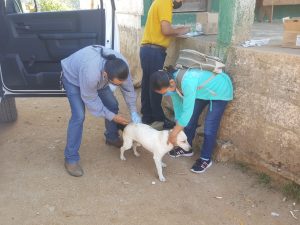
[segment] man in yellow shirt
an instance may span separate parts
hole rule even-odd
[[[143,123],[150,124],[156,121],[164,121],[164,129],[169,129],[176,124],[167,120],[163,112],[161,105],[162,95],[158,94],[151,90],[150,85],[150,75],[163,68],[166,56],[166,50],[171,41],[172,37],[184,34],[189,32],[190,28],[184,27],[172,28],[172,14],[173,8],[175,9],[181,7],[183,0],[154,0],[149,10],[140,50],[140,56],[141,66],[143,71],[141,101],[142,105],[141,112],[143,114],[142,121]]]

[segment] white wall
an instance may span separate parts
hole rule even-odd
[[[138,15],[142,15],[143,13],[144,8],[143,5],[143,0],[115,0],[117,11],[120,14],[125,14]]]
[[[141,14],[142,16],[144,11],[143,0],[115,0],[116,3],[117,13],[118,24],[121,26],[129,27],[137,29],[141,28]]]
[[[138,29],[141,28],[141,14],[142,16],[144,11],[143,0],[115,0],[116,8],[117,20],[119,25],[122,26],[134,28]],[[92,8],[97,8],[99,4],[100,0],[80,0],[80,8],[83,9],[90,9],[92,5],[94,7]],[[110,8],[111,2],[110,0],[103,0],[105,9],[109,9]]]

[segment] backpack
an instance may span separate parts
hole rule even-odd
[[[205,85],[215,78],[216,75],[220,73],[220,69],[222,70],[225,66],[222,61],[222,60],[217,57],[209,56],[207,55],[194,50],[188,49],[183,49],[185,50],[180,50],[178,60],[177,58],[175,69],[179,70],[178,71],[176,79],[177,89],[177,93],[178,92],[183,96],[181,85],[181,83],[185,73],[190,69],[193,68],[210,71],[212,72],[212,75],[200,85],[198,86],[197,90],[199,90],[205,87]]]

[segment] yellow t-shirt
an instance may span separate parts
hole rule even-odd
[[[169,45],[171,41],[171,37],[168,37],[162,34],[161,29],[161,21],[167,21],[171,23],[172,23],[172,15],[173,5],[172,0],[155,0],[152,4],[149,10],[147,19],[144,31],[143,39],[142,40],[142,44],[154,44],[162,46],[167,48]]]

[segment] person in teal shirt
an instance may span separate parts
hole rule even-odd
[[[179,132],[182,130],[187,134],[188,141],[191,146],[198,124],[199,117],[205,108],[209,107],[208,111],[205,118],[204,129],[204,140],[202,146],[200,158],[196,160],[191,169],[192,172],[199,173],[203,172],[212,165],[212,161],[211,157],[215,146],[217,134],[221,119],[227,105],[233,98],[233,88],[231,80],[227,74],[223,72],[216,74],[212,72],[194,68],[188,70],[183,76],[180,84],[175,83],[180,81],[176,78],[178,71],[170,67],[169,70],[158,71],[153,74],[151,80],[151,86],[154,91],[160,94],[171,96],[175,114],[176,125],[169,135],[169,142],[176,145],[176,138]],[[173,157],[186,156],[192,156],[194,153],[192,149],[188,153],[179,147],[170,150],[169,155]]]

